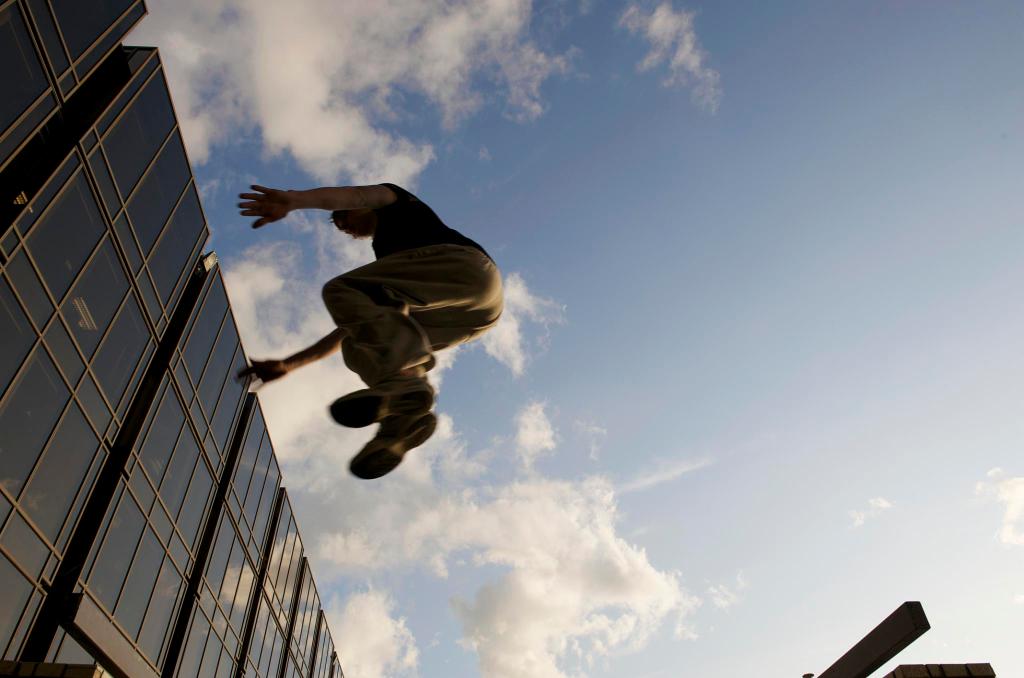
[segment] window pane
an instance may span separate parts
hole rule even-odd
[[[231,361],[238,345],[238,336],[229,317],[224,325],[199,386],[199,395],[205,411],[211,417],[216,408],[217,403],[225,377],[231,365]]]
[[[17,496],[27,476],[35,464],[40,452],[68,398],[69,394],[55,367],[44,351],[37,349],[30,359],[30,365],[17,381],[0,409],[0,430],[3,434],[0,438],[0,482],[13,496]]]
[[[52,0],[52,5],[59,25],[62,30],[73,59],[76,59],[119,18],[122,13],[132,4],[133,0],[96,0],[86,3],[79,0]]]
[[[145,655],[155,664],[159,665],[159,655],[168,631],[168,626],[175,607],[178,596],[183,587],[183,581],[174,567],[170,558],[165,558],[153,594],[138,640],[139,645]]]
[[[0,98],[0,131],[7,129],[49,85],[47,81],[30,38],[23,18],[16,4],[12,4],[0,13],[0,61],[4,66],[4,96]]]
[[[22,506],[35,523],[46,535],[51,543],[55,543],[75,498],[99,447],[99,443],[78,407],[72,404],[44,455],[21,500]]]
[[[150,269],[162,301],[166,305],[170,299],[183,270],[189,262],[189,258],[204,227],[204,222],[197,193],[193,185],[175,212],[167,231],[155,249],[149,262]]]
[[[63,323],[58,320],[51,324],[45,335],[46,343],[55,357],[58,365],[63,371],[71,384],[76,384],[84,369],[84,365]]]
[[[0,653],[6,648],[15,630],[16,626],[33,590],[30,583],[23,576],[7,559],[4,555],[0,553],[0,591],[4,591],[4,602],[0,607]]]
[[[173,110],[163,78],[158,76],[151,80],[108,134],[103,144],[122,195],[127,197],[174,125]]]
[[[167,144],[129,202],[127,209],[144,255],[148,254],[189,179],[191,175],[180,137],[176,134]]]
[[[117,599],[129,565],[132,560],[144,526],[144,518],[129,494],[125,493],[106,533],[105,539],[95,563],[89,581],[89,588],[107,610],[112,610]]]
[[[194,548],[210,494],[213,487],[213,481],[205,465],[199,464],[196,469],[189,487],[186,501],[183,505],[177,523],[190,548]]]
[[[155,485],[159,486],[175,445],[184,420],[184,414],[177,397],[172,389],[167,389],[159,410],[151,427],[140,455],[144,466]]]
[[[24,250],[18,252],[8,265],[7,273],[17,293],[37,327],[41,328],[45,326],[53,312],[53,307],[43,287],[29,262]]]
[[[91,357],[118,307],[128,286],[127,280],[114,252],[113,246],[108,239],[104,244],[62,306],[62,312],[87,358]]]
[[[105,230],[105,225],[85,178],[80,172],[56,201],[53,207],[34,229],[28,239],[29,247],[46,283],[57,300],[61,299],[73,279]]]
[[[164,552],[157,538],[152,531],[147,529],[140,544],[116,608],[114,616],[132,637],[136,636],[140,628],[159,569]]]
[[[200,455],[199,448],[190,430],[186,427],[179,441],[169,468],[160,487],[160,494],[172,515],[177,515],[180,507],[193,470]]]
[[[0,394],[2,394],[34,342],[36,335],[29,322],[16,300],[6,280],[0,279]]]
[[[222,282],[219,277],[214,281],[200,315],[193,328],[184,352],[185,361],[193,383],[198,383],[206,362],[209,356],[227,308],[227,302]]]
[[[93,363],[95,373],[102,388],[110,401],[116,403],[120,401],[122,395],[132,376],[149,339],[149,333],[134,297],[130,296],[104,342]]]

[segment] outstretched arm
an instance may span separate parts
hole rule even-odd
[[[253,360],[252,365],[239,371],[237,378],[243,379],[249,376],[253,376],[264,382],[269,382],[280,378],[300,367],[319,360],[338,351],[345,332],[339,328],[333,331],[309,347],[282,360],[267,360],[263,361]]]
[[[388,186],[378,185],[339,187],[326,187],[300,191],[288,191],[253,185],[254,193],[243,193],[238,196],[244,201],[238,204],[242,216],[259,217],[253,224],[254,229],[281,219],[291,211],[297,209],[349,210],[358,209],[376,209],[391,204],[397,200],[397,196]]]

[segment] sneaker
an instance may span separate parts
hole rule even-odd
[[[375,479],[387,474],[399,465],[408,451],[421,445],[428,440],[435,431],[437,422],[435,415],[429,411],[417,417],[398,415],[389,416],[382,421],[380,429],[377,434],[350,462],[350,471],[356,476],[363,479]]]
[[[346,427],[361,428],[382,421],[392,415],[415,415],[430,411],[434,403],[434,390],[425,379],[414,379],[404,383],[396,384],[394,390],[388,389],[386,385],[360,390],[339,398],[329,406],[330,416],[338,423]]]

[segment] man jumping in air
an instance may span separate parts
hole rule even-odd
[[[361,427],[381,423],[376,436],[351,460],[350,471],[361,479],[383,477],[401,462],[406,452],[424,443],[435,430],[434,392],[425,375],[435,364],[433,352],[474,339],[495,325],[503,309],[501,274],[482,246],[445,225],[428,206],[394,183],[368,186],[321,188],[303,191],[285,191],[253,185],[254,193],[241,193],[241,216],[257,217],[253,229],[276,221],[297,209],[329,210],[335,227],[354,238],[371,238],[376,261],[329,280],[323,287],[322,298],[338,329],[309,347],[283,360],[256,360],[238,376],[254,376],[264,382],[273,381],[302,366],[328,356],[340,348],[345,363],[368,387],[337,399],[329,408],[332,418],[342,426]]]

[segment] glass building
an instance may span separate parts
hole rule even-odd
[[[146,13],[142,0],[0,0],[0,217],[0,645],[0,675],[34,669],[29,663],[97,665],[116,677],[339,677],[343,676],[259,404],[232,375],[246,363],[215,255],[203,253],[208,230],[156,49],[122,46],[125,35]]]

